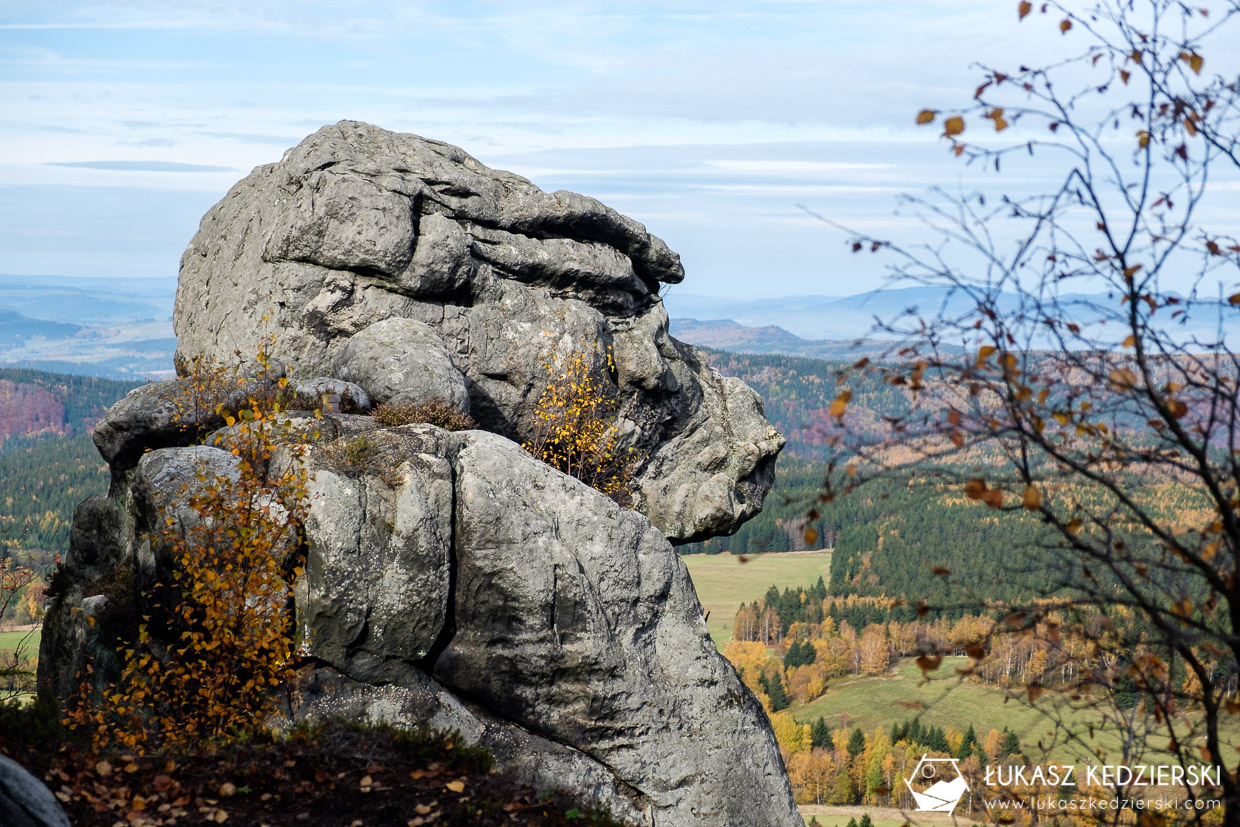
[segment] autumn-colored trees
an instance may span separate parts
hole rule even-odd
[[[206,410],[223,416],[227,427],[216,442],[236,460],[226,469],[202,457],[197,472],[163,508],[163,522],[148,540],[172,561],[170,579],[141,597],[145,614],[132,639],[124,643],[122,672],[114,684],[97,688],[88,674],[64,722],[72,729],[85,729],[96,750],[121,749],[141,754],[147,750],[215,740],[259,729],[276,709],[277,692],[290,678],[294,656],[287,609],[290,585],[299,574],[300,530],[306,480],[296,450],[280,450],[289,423],[282,417],[284,380],[271,377],[236,410],[224,410],[222,401],[252,380],[236,371],[202,363],[180,381],[179,411],[190,429]],[[266,360],[259,354],[259,369],[268,371]]]
[[[42,613],[42,573],[29,565],[18,564],[13,558],[2,558],[0,562],[0,617],[4,616],[12,605],[26,614],[26,623],[38,620]],[[0,653],[0,702],[31,691],[34,686],[34,660],[36,655],[33,632],[25,629],[18,632],[7,632],[12,641]]]
[[[1058,675],[1070,697],[1101,699],[1136,752],[1168,746],[1145,743],[1154,731],[1170,734],[1171,760],[1185,767],[1204,760],[1223,767],[1220,789],[1189,791],[1222,800],[1227,824],[1240,823],[1240,766],[1220,730],[1240,708],[1228,695],[1240,658],[1240,363],[1233,337],[1240,244],[1218,215],[1234,200],[1226,183],[1240,176],[1240,84],[1228,64],[1240,4],[1231,0],[1201,8],[1171,0],[1088,2],[1012,3],[1025,25],[1074,48],[1071,56],[1048,65],[984,67],[972,103],[962,108],[925,109],[916,121],[939,124],[953,155],[1000,172],[1033,155],[1040,185],[908,199],[910,208],[942,232],[944,244],[918,247],[860,235],[849,240],[855,250],[889,254],[897,277],[942,288],[952,313],[926,314],[904,326],[898,364],[859,363],[855,369],[910,392],[914,403],[881,440],[854,443],[827,497],[855,488],[865,477],[912,471],[950,485],[997,517],[1037,519],[1045,530],[1029,539],[1039,569],[1051,574],[1040,600],[1015,600],[1001,610],[995,633],[1040,631],[1048,663],[1031,662],[1024,678],[1031,702],[1045,692],[1052,662],[1076,664]],[[1147,493],[1161,488],[1186,490],[1200,505],[1183,514],[1169,514]],[[1136,696],[1158,727],[1138,731],[1131,715]],[[944,567],[936,574],[962,588],[977,574]],[[1062,649],[1083,641],[1091,654],[1085,663]],[[897,442],[906,460],[894,463],[886,446]]]

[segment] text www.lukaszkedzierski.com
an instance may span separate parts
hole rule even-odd
[[[1027,802],[1019,799],[999,798],[992,800],[983,800],[983,806],[989,810],[1021,810],[1030,809],[1042,811],[1050,810],[1071,811],[1106,810],[1110,811],[1129,810],[1212,810],[1222,805],[1220,801],[1204,799],[1182,800],[1167,798],[1137,799],[1122,799],[1062,798]]]

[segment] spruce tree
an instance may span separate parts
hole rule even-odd
[[[1021,748],[1019,738],[1015,733],[1008,730],[1006,725],[1004,729],[1005,737],[1001,749],[1001,756],[1016,754],[1020,752]]]
[[[961,759],[967,758],[972,753],[974,748],[977,743],[977,736],[973,725],[971,722],[958,751],[957,757]]]
[[[826,723],[824,717],[819,716],[815,722],[811,726],[811,747],[829,748],[832,746],[831,729]]]
[[[781,711],[789,706],[790,702],[785,690],[781,677],[777,674],[768,680],[762,681],[762,685],[767,691],[768,696],[770,699],[772,711]]]
[[[865,750],[866,740],[863,731],[859,728],[855,728],[851,734],[847,746],[847,751],[851,759],[854,759]]]
[[[908,739],[911,743],[919,745],[924,745],[925,736],[922,725],[919,718],[914,718],[909,726],[907,733]]]

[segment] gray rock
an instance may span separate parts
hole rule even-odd
[[[260,377],[233,377],[222,375],[211,389],[205,389],[184,378],[145,385],[134,389],[109,409],[93,434],[95,445],[114,471],[133,468],[145,451],[161,448],[190,445],[207,433],[224,425],[224,415],[242,408],[252,396],[275,393],[277,374]]]
[[[5,827],[70,827],[70,822],[53,794],[45,785],[10,758],[0,754],[0,812],[4,818],[3,823]]]
[[[499,764],[538,788],[566,788],[634,824],[673,827],[726,824],[800,824],[775,739],[761,707],[711,643],[686,567],[651,521],[535,459],[508,438],[481,431],[448,432],[428,424],[383,428],[366,416],[330,415],[322,419],[289,416],[273,464],[302,461],[307,475],[306,516],[300,535],[291,530],[274,552],[287,560],[299,535],[304,543],[305,571],[293,588],[297,648],[309,663],[299,677],[295,719],[340,714],[407,725],[457,729],[466,742],[494,749]],[[237,482],[239,458],[219,447],[195,446],[154,450],[118,478],[108,499],[83,506],[80,539],[111,528],[118,536],[95,559],[94,570],[110,561],[135,571],[134,616],[151,612],[149,584],[170,577],[165,525],[185,533],[201,520],[191,501],[207,485],[227,488]],[[88,629],[83,621],[96,591],[72,577],[47,619],[39,686],[71,693],[74,684],[65,669],[101,652],[101,641],[115,638],[106,604]],[[115,661],[95,670],[103,679],[119,671]],[[208,437],[225,445],[232,426]],[[81,549],[72,548],[69,559],[87,560]]]
[[[606,809],[621,823],[650,827],[654,824],[650,802],[637,791],[623,783],[605,766],[579,750],[541,736],[488,712],[485,708],[458,697],[421,671],[409,670],[395,678],[396,682],[378,686],[355,681],[327,667],[308,673],[298,687],[298,720],[342,718],[416,728],[426,726],[438,731],[456,731],[467,744],[491,750],[495,769],[515,780],[541,790],[566,790],[588,806]]]
[[[297,381],[291,384],[289,389],[295,403],[312,410],[318,408],[324,413],[365,413],[371,409],[371,400],[365,390],[355,384],[331,377],[317,377],[312,379]]]
[[[391,276],[398,275],[409,263],[413,254],[414,233],[413,216],[409,198],[359,176],[340,173],[334,170],[316,170],[310,174],[287,201],[267,244],[265,255],[269,260],[305,261],[333,269],[373,270]]]
[[[463,413],[469,413],[469,396],[464,375],[456,368],[447,349],[435,330],[425,323],[411,319],[389,318],[370,325],[350,338],[337,353],[333,370],[336,375],[364,387],[375,400],[381,403],[410,403],[421,405],[437,400],[447,403]]]
[[[484,428],[522,442],[534,436],[534,410],[556,356],[607,364],[595,348],[611,348],[615,370],[608,373],[621,400],[622,430],[643,461],[637,471],[635,505],[676,543],[729,532],[760,510],[782,439],[767,423],[754,396],[728,386],[690,348],[671,339],[658,287],[685,277],[678,256],[640,224],[585,196],[565,192],[545,193],[517,175],[488,168],[456,147],[347,120],[319,130],[274,164],[257,168],[208,213],[183,257],[175,316],[180,363],[202,354],[222,359],[253,352],[273,338],[271,353],[296,377],[332,375],[358,383],[377,403],[402,393],[421,398],[446,392]],[[382,325],[413,320],[426,326],[403,344]],[[392,381],[397,374],[417,387],[405,390]]]
[[[346,671],[358,681],[383,682],[391,661],[422,661],[440,636],[449,613],[453,494],[451,465],[444,457],[444,432],[432,428],[416,429],[384,430],[331,442],[307,456],[308,511],[304,529],[308,550],[304,576],[298,585],[297,599],[301,652]]]
[[[470,432],[457,458],[455,633],[434,666],[437,681],[519,724],[590,755],[648,800],[655,825],[800,824],[780,756],[762,709],[712,643],[684,564],[648,520],[619,506],[575,480],[528,459],[517,446],[497,436]]]
[[[468,284],[472,271],[469,255],[470,238],[459,223],[439,213],[430,213],[420,217],[418,229],[418,239],[410,265],[396,279],[399,287],[414,296],[442,296],[455,293]]]
[[[754,391],[709,369],[692,348],[671,339],[658,288],[684,277],[678,257],[639,224],[582,195],[543,192],[516,175],[489,169],[453,146],[344,121],[307,138],[278,164],[257,168],[208,213],[183,258],[175,317],[182,374],[200,357],[219,361],[266,352],[223,402],[184,407],[193,376],[137,390],[111,410],[95,437],[114,474],[109,494],[86,501],[77,511],[61,589],[44,625],[38,685],[43,697],[69,698],[87,661],[97,682],[113,680],[121,668],[116,644],[141,617],[157,611],[152,584],[171,582],[176,536],[207,524],[192,500],[206,488],[238,485],[249,424],[228,425],[222,414],[287,377],[298,408],[269,419],[273,468],[302,462],[307,480],[304,523],[285,527],[273,550],[289,570],[304,552],[304,572],[291,589],[297,646],[306,659],[290,714],[301,719],[333,714],[458,730],[466,742],[493,749],[498,765],[538,788],[567,788],[631,824],[658,827],[801,824],[777,746],[762,707],[712,645],[686,569],[670,544],[730,532],[761,508],[783,440],[766,420]],[[575,359],[611,382],[620,410],[616,424],[638,456],[632,511],[531,457],[517,444],[536,434],[535,408],[549,380]],[[482,430],[450,433],[426,424],[391,428],[350,412],[377,403],[435,401],[472,414]],[[268,499],[260,503],[283,521],[285,504]]]

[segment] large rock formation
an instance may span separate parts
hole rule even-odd
[[[358,383],[378,402],[436,393],[463,407],[461,382],[472,414],[483,428],[523,442],[530,434],[533,407],[546,384],[553,355],[565,362],[575,353],[604,368],[609,347],[632,444],[647,458],[637,476],[637,507],[675,543],[731,532],[760,508],[782,439],[764,418],[758,398],[743,382],[721,377],[702,363],[692,348],[672,339],[658,289],[685,276],[677,255],[639,224],[590,198],[567,192],[545,193],[520,176],[487,168],[456,147],[347,120],[317,131],[273,165],[257,167],[208,212],[182,259],[175,317],[179,358],[252,356],[265,338],[275,339],[268,351],[298,376],[330,375]],[[427,388],[425,373],[399,366],[450,360],[460,374],[436,371],[445,387]]]
[[[198,519],[189,505],[201,486],[237,477],[236,428],[222,415],[244,396],[271,391],[285,371],[297,393],[312,399],[323,393],[363,413],[375,402],[439,400],[476,417],[485,429],[452,433],[428,424],[387,427],[359,413],[287,414],[276,462],[301,462],[307,477],[302,543],[277,552],[305,556],[304,573],[292,586],[297,642],[304,663],[289,713],[297,719],[336,715],[456,730],[535,786],[568,788],[637,825],[800,825],[773,733],[759,704],[713,647],[684,565],[669,542],[730,530],[761,505],[781,439],[765,420],[753,391],[706,368],[691,349],[669,338],[655,282],[680,279],[678,258],[639,225],[580,195],[542,193],[521,178],[487,169],[453,147],[350,122],[320,130],[276,165],[257,169],[209,213],[184,259],[176,314],[182,359],[255,352],[266,335],[275,361],[230,391],[223,408],[180,404],[194,386],[190,378],[138,389],[111,410],[95,437],[114,474],[110,492],[81,504],[40,651],[40,692],[66,698],[88,657],[99,675],[115,674],[114,643],[149,607],[150,584],[170,581],[171,556],[160,544],[167,525],[189,525]],[[600,359],[594,341],[611,346],[629,434],[648,454],[633,511],[531,457],[518,444],[554,353]]]

